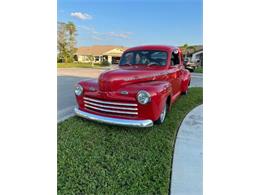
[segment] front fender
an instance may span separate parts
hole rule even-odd
[[[131,84],[127,86],[125,86],[121,89],[119,90],[125,90],[129,92],[132,95],[136,96],[139,90],[145,90],[151,94],[151,102],[145,105],[138,104],[139,117],[143,119],[150,119],[154,121],[158,119],[162,109],[166,101],[169,96],[171,97],[172,95],[172,90],[171,83],[167,81],[151,81],[142,83],[135,84]]]

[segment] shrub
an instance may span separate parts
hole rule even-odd
[[[111,64],[109,62],[105,60],[106,61],[102,61],[101,64],[103,66],[109,66]]]

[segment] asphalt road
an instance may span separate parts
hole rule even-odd
[[[75,84],[81,80],[88,79],[90,78],[82,77],[62,76],[58,76],[57,79],[57,85],[58,83],[57,90],[57,100],[58,104],[57,107],[58,111],[58,115],[57,118],[58,122],[62,121],[69,117],[74,115],[74,113],[73,109],[76,104],[74,93],[74,88]],[[202,74],[198,73],[192,73],[192,78],[190,87],[202,87],[203,85],[203,79]]]

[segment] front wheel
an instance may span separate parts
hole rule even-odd
[[[162,124],[164,121],[166,117],[168,105],[165,103],[159,117],[155,122],[155,124]]]

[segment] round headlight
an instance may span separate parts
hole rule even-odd
[[[83,91],[83,87],[81,85],[77,84],[75,89],[75,93],[77,96],[81,95]]]
[[[151,100],[151,95],[146,91],[143,90],[139,91],[137,95],[137,99],[140,104],[146,104],[150,102]]]

